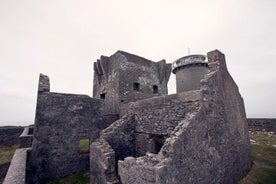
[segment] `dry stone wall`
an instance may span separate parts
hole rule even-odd
[[[134,134],[135,128],[135,120],[134,115],[128,114],[130,115],[126,115],[117,121],[101,132],[101,138],[91,144],[90,161],[90,183],[108,183],[106,182],[114,183],[118,183],[119,179],[117,175],[118,160],[125,158],[125,157],[135,155],[135,138]]]
[[[61,177],[75,172],[84,170],[89,168],[89,149],[86,153],[80,150],[80,140],[85,139],[95,140],[99,135],[100,130],[105,128],[112,123],[118,116],[103,116],[101,112],[102,106],[102,101],[98,99],[94,99],[84,95],[65,94],[48,92],[48,88],[38,88],[43,89],[38,92],[35,123],[34,128],[34,134],[32,148],[30,155],[28,165],[27,182],[30,183],[45,183]],[[50,82],[42,79],[46,77],[42,75],[40,81],[40,85],[45,86],[50,86],[41,82],[42,81]]]
[[[261,131],[274,132],[275,134],[276,130],[276,119],[260,118],[249,118],[247,119],[249,130],[252,131]]]
[[[19,137],[23,131],[24,129],[24,127],[16,126],[3,126],[5,127],[0,127],[0,144],[7,145],[18,144],[19,142]]]

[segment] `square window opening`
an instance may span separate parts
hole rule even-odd
[[[137,90],[136,91],[140,90],[140,84],[135,82],[133,84],[133,90]]]
[[[153,85],[153,93],[156,94],[158,93],[158,86],[157,85]]]
[[[106,93],[102,93],[101,95],[100,93],[100,99],[105,99],[106,95]]]

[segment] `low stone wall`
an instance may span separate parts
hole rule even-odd
[[[19,137],[22,132],[24,128],[25,127],[17,126],[2,126],[4,127],[0,127],[0,144],[5,144],[3,145],[12,144],[17,144],[19,141]]]
[[[29,148],[24,148],[20,149],[17,149],[14,155],[12,160],[7,174],[3,183],[4,184],[25,184],[26,173],[26,169],[27,151],[31,149]]]
[[[33,131],[34,127],[32,126],[27,126],[29,127],[25,127],[23,132],[22,133],[19,138],[20,146],[18,147],[23,148],[27,148],[32,146],[33,136]]]
[[[247,121],[248,123],[248,127],[250,131],[261,131],[274,132],[275,134],[276,130],[276,119],[272,119],[258,118],[248,118]]]

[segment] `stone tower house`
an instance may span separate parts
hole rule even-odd
[[[118,51],[110,57],[103,56],[98,60],[94,64],[94,76],[93,93],[93,97],[104,100],[105,107],[105,114],[117,114],[119,104],[124,103],[132,102],[143,99],[162,95],[168,93],[167,85],[171,72],[171,64],[166,64],[166,60],[162,60],[158,62],[154,62],[144,58],[122,51]]]

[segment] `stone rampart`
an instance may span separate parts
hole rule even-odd
[[[99,137],[99,132],[111,124],[117,117],[117,115],[102,116],[103,100],[91,98],[88,95],[81,95],[48,92],[50,87],[48,77],[44,75],[40,75],[39,88],[38,94],[34,130],[32,149],[28,165],[27,182],[30,183],[46,183],[72,173],[84,170],[89,169],[89,147],[86,151],[81,149],[81,141],[87,141],[89,146],[89,140],[92,141]]]
[[[34,130],[33,148],[31,154],[31,175],[27,177],[35,183],[47,182],[78,171],[84,170],[89,168],[89,153],[81,153],[80,148],[80,141],[83,139],[87,139],[94,140],[99,136],[99,132],[110,124],[110,117],[106,118],[103,117],[100,112],[101,106],[101,100],[93,99],[85,95],[77,95],[54,93],[50,93],[46,92],[38,96],[36,115],[36,120]]]

